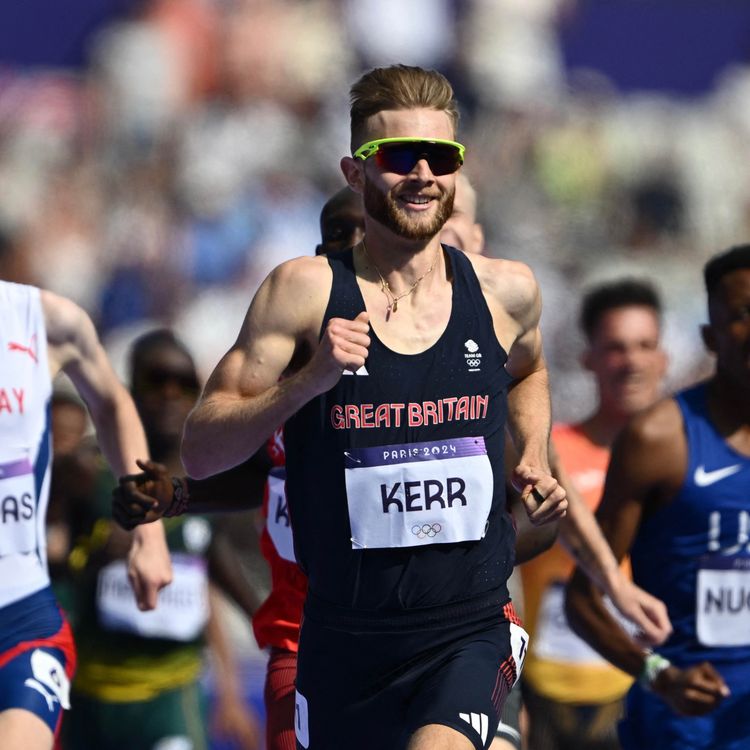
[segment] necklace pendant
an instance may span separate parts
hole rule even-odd
[[[393,313],[397,312],[398,301],[399,300],[395,299],[390,307]]]

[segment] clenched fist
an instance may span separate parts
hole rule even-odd
[[[363,310],[353,321],[340,318],[331,318],[328,322],[317,349],[306,368],[316,384],[319,393],[325,393],[338,382],[344,370],[354,373],[366,363],[370,343],[369,330],[369,314]]]

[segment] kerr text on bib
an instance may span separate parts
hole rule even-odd
[[[466,437],[454,439],[355,449],[345,452],[345,479],[353,548],[393,548],[480,540],[484,536],[493,496],[493,474],[483,437]]]

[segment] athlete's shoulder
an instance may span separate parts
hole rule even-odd
[[[533,272],[527,264],[518,261],[474,255],[466,255],[474,269],[483,292],[488,298],[500,304],[514,318],[522,317],[530,309],[538,305],[540,300],[539,288]]]
[[[76,303],[68,298],[44,289],[39,289],[39,296],[44,316],[48,339],[51,345],[64,343],[73,339],[80,335],[83,327],[90,325],[90,319],[87,313]]]
[[[332,272],[324,257],[299,257],[285,262],[274,268],[261,285],[251,304],[243,331],[247,336],[262,329],[265,333],[282,331],[294,336],[317,333],[330,295]]]
[[[302,295],[302,299],[306,299],[310,294],[319,295],[322,289],[330,286],[332,274],[329,264],[324,256],[303,256],[286,261],[273,269],[266,280],[266,283],[274,293],[294,295],[291,299],[297,299],[296,295]]]

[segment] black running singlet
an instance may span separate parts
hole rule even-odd
[[[286,425],[287,491],[298,561],[309,578],[308,604],[332,618],[369,620],[406,614],[429,619],[468,619],[508,600],[506,582],[513,567],[515,534],[506,506],[503,455],[509,376],[504,367],[507,357],[494,332],[491,314],[470,261],[460,251],[443,246],[453,275],[452,310],[446,329],[435,344],[422,353],[407,356],[388,349],[371,330],[371,344],[365,366],[355,374],[345,372],[335,387],[305,405]],[[323,326],[333,317],[353,319],[366,307],[354,273],[352,250],[328,258],[334,277]]]

